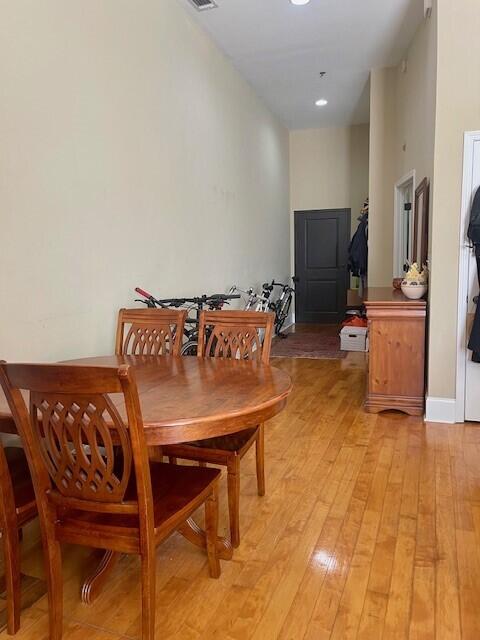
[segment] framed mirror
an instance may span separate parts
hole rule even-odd
[[[396,183],[394,189],[394,258],[393,273],[395,278],[403,278],[407,264],[411,263],[413,254],[414,218],[414,205],[415,171],[412,170]]]
[[[415,191],[414,236],[413,243],[412,262],[417,262],[420,268],[427,262],[428,256],[428,243],[429,221],[429,182],[428,178],[424,178]]]

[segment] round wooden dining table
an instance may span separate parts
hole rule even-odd
[[[134,368],[140,401],[147,445],[166,445],[234,433],[266,421],[282,410],[292,387],[291,379],[287,373],[274,367],[264,365],[258,362],[232,359],[164,356],[125,356],[114,355],[71,360],[63,363],[72,365],[117,367],[124,364],[130,365]],[[120,413],[124,415],[123,396],[111,396]]]
[[[117,367],[126,363],[134,368],[142,412],[146,442],[150,446],[158,446],[231,434],[267,421],[283,409],[292,388],[292,383],[288,374],[281,370],[258,362],[230,359],[164,356],[123,356],[113,355],[72,360],[61,363],[72,365]],[[98,595],[119,558],[119,553],[105,551],[94,571],[85,581],[82,588],[82,601],[90,604]],[[184,537],[197,546],[206,547],[205,533],[191,517],[179,530]],[[227,538],[219,537],[217,544],[220,559],[232,558],[232,546]],[[113,395],[112,400],[121,414],[125,416],[123,397]]]

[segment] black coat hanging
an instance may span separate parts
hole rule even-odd
[[[475,194],[472,206],[469,226],[467,234],[474,247],[477,266],[478,280],[480,284],[480,187]],[[480,305],[477,295],[477,303],[474,321],[471,332],[468,347],[473,352],[472,361],[480,363]]]
[[[359,219],[359,225],[350,243],[348,250],[348,269],[353,276],[364,278],[366,277],[368,266],[368,213],[364,213]]]

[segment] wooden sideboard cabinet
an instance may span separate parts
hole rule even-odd
[[[372,288],[365,291],[364,297],[369,329],[369,359],[367,396],[365,406],[366,411],[373,413],[389,409],[396,409],[412,415],[423,415],[425,400],[425,354],[426,332],[426,300],[408,300],[401,291],[387,288]]]

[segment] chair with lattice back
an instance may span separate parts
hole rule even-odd
[[[185,310],[157,309],[144,308],[146,309],[123,309],[119,310],[115,351],[117,355],[180,355],[182,343],[184,326],[187,313]]]
[[[202,465],[208,463],[227,466],[227,476],[230,531],[232,546],[237,547],[240,542],[239,507],[240,487],[240,461],[253,444],[256,443],[256,466],[258,495],[263,496],[265,492],[264,449],[264,429],[262,424],[231,435],[227,435],[178,445],[168,445],[162,448],[164,454],[169,456],[171,462],[175,462],[179,458],[197,461]],[[264,364],[269,364],[274,317],[275,314],[251,311],[204,311],[200,313],[198,357],[216,357],[255,360]]]
[[[119,368],[15,364],[0,364],[0,379],[26,450],[35,490],[42,533],[49,598],[50,639],[60,640],[62,636],[62,580],[60,543],[76,544],[123,553],[140,555],[142,592],[142,640],[153,640],[155,632],[155,547],[186,521],[200,505],[205,504],[207,546],[210,574],[218,578],[220,571],[216,543],[218,513],[216,493],[219,470],[149,462],[133,368],[123,365]],[[112,401],[111,394],[123,394],[126,421]],[[21,391],[30,392],[28,409]]]

